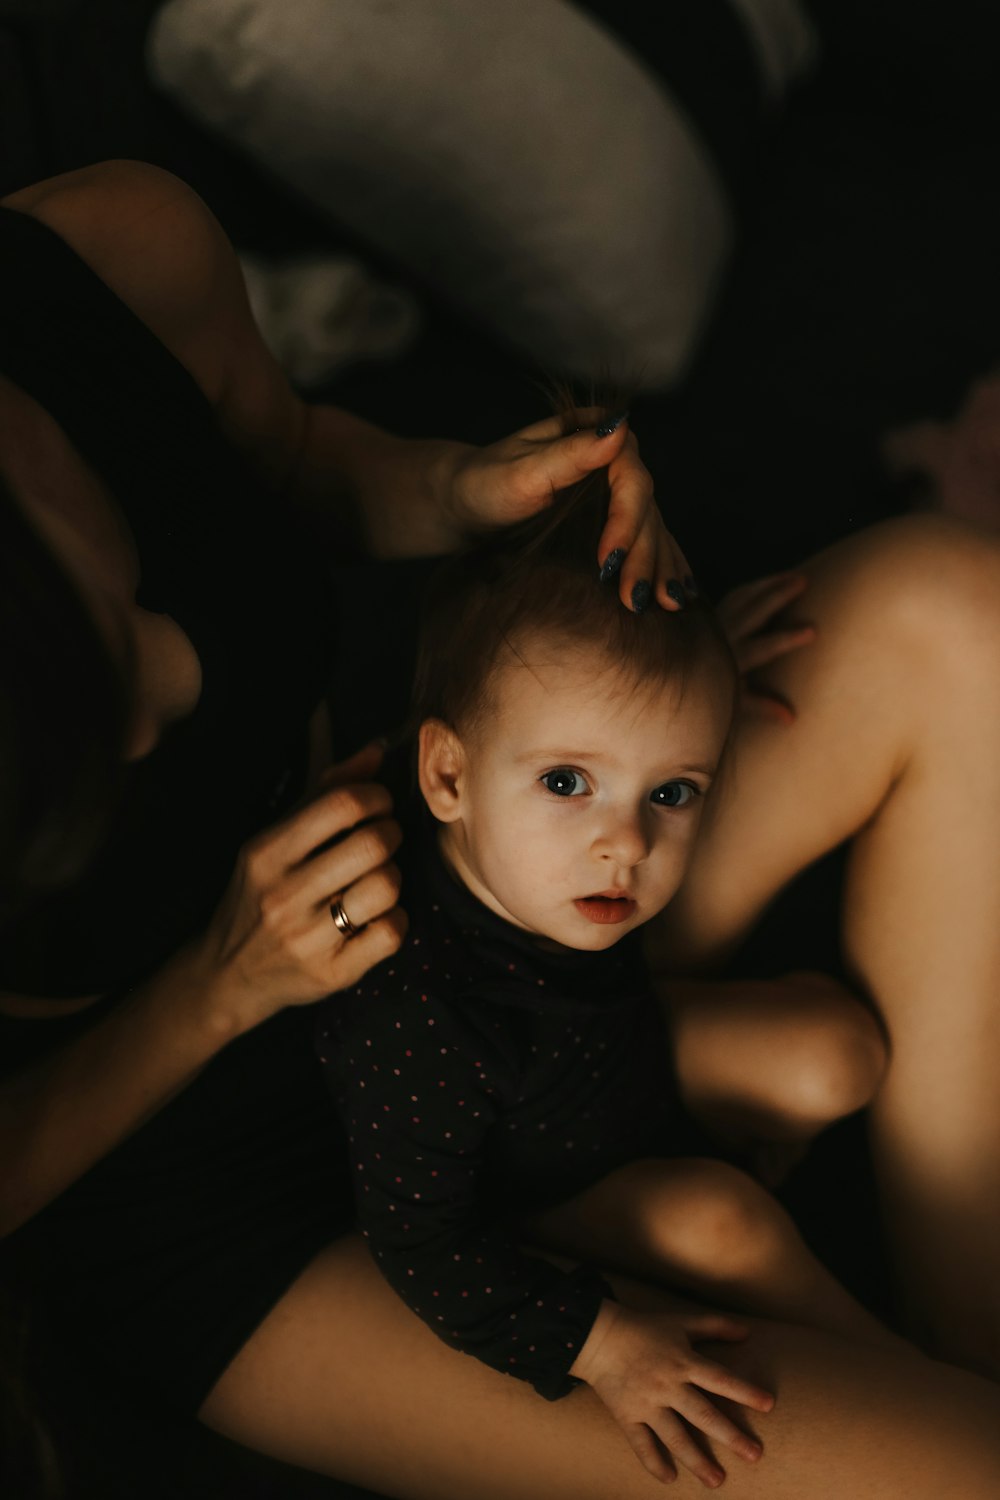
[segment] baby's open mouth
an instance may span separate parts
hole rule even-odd
[[[614,924],[623,922],[632,916],[637,908],[637,902],[626,894],[617,890],[603,892],[575,900],[574,904],[579,912],[590,921],[597,924]]]

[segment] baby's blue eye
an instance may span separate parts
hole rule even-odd
[[[551,792],[562,797],[572,797],[585,794],[588,789],[584,778],[577,772],[563,768],[558,768],[542,775],[540,779],[543,785]]]
[[[698,794],[698,789],[691,783],[683,781],[669,781],[655,788],[650,795],[650,799],[655,805],[674,808],[686,805]]]

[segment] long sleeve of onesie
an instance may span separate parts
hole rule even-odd
[[[589,1332],[604,1297],[612,1295],[604,1279],[586,1266],[567,1273],[523,1252],[482,1193],[489,1176],[489,1133],[503,1128],[504,1105],[517,1094],[517,1062],[488,1036],[488,1024],[463,1013],[454,1001],[444,1002],[417,985],[398,993],[367,989],[361,1002],[337,996],[325,1008],[318,1035],[320,1054],[348,1131],[359,1225],[384,1276],[410,1307],[445,1341],[502,1371],[527,1380],[549,1400],[565,1395],[576,1383],[567,1373]]]

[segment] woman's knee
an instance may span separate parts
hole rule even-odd
[[[867,1106],[877,1091],[887,1066],[887,1049],[882,1030],[874,1016],[857,1001],[844,1001],[809,1019],[785,1045],[782,1060],[782,1095],[777,1107],[791,1133],[808,1135]]]
[[[771,1262],[788,1231],[784,1213],[770,1194],[744,1172],[722,1161],[698,1158],[681,1162],[643,1163],[648,1180],[645,1201],[646,1232],[653,1251],[678,1272],[704,1282],[731,1283]],[[660,1193],[656,1192],[658,1167],[660,1172]]]
[[[924,648],[929,641],[950,643],[953,637],[966,649],[982,644],[998,654],[997,638],[981,630],[985,620],[1000,621],[1000,538],[952,517],[930,514],[913,514],[882,523],[836,544],[805,566],[828,609],[844,602],[865,619],[872,641],[895,631]]]

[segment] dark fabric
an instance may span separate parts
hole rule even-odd
[[[686,114],[707,148],[732,195],[740,197],[745,184],[746,172],[765,121],[765,97],[759,64],[743,21],[728,0],[661,0],[652,7],[647,0],[576,0],[577,6],[601,22],[609,32],[628,45],[646,67],[653,72]]]
[[[348,1131],[358,1220],[388,1281],[441,1338],[498,1369],[527,1380],[552,1400],[573,1387],[566,1373],[585,1339],[608,1287],[587,1267],[568,1275],[518,1249],[517,1215],[565,1200],[631,1159],[677,1151],[685,1133],[672,1081],[667,1039],[635,934],[603,952],[548,951],[484,907],[447,873],[437,853],[432,829],[418,815],[409,829],[403,856],[403,901],[411,921],[401,953],[372,971],[349,995],[339,995],[319,1008],[315,1020],[316,1046]]]
[[[19,1068],[98,1022],[119,996],[204,925],[230,876],[236,852],[248,836],[286,811],[303,787],[308,718],[325,688],[332,643],[330,585],[273,497],[263,490],[217,433],[210,408],[185,370],[56,234],[24,215],[2,209],[0,223],[0,369],[48,409],[109,488],[135,535],[142,569],[141,604],[169,614],[188,632],[202,663],[203,689],[199,705],[132,773],[125,805],[100,860],[73,888],[42,904],[0,943],[0,985],[42,995],[106,993],[105,1001],[75,1018],[0,1022],[0,1061]],[[136,1386],[155,1386],[182,1410],[193,1411],[246,1338],[316,1251],[346,1226],[349,1200],[343,1140],[297,1016],[285,1013],[228,1048],[171,1104],[4,1244],[4,1268],[33,1307],[32,1318]]]
[[[0,209],[0,370],[47,408],[113,494],[135,536],[142,569],[139,604],[170,615],[188,634],[202,663],[203,689],[195,713],[171,729],[153,754],[130,767],[126,797],[105,851],[84,880],[33,910],[3,942],[0,985],[50,995],[90,993],[135,984],[204,924],[230,875],[235,851],[248,836],[286,810],[303,788],[308,717],[321,697],[332,653],[332,589],[272,496],[262,489],[218,432],[210,407],[186,371],[57,235],[27,215]]]
[[[120,1381],[182,1413],[193,1414],[246,1339],[308,1262],[352,1223],[344,1141],[298,1017],[285,1012],[229,1047],[160,1113],[3,1244],[3,1272],[33,1309],[33,1329],[42,1344],[61,1342],[85,1351],[96,1376]]]

